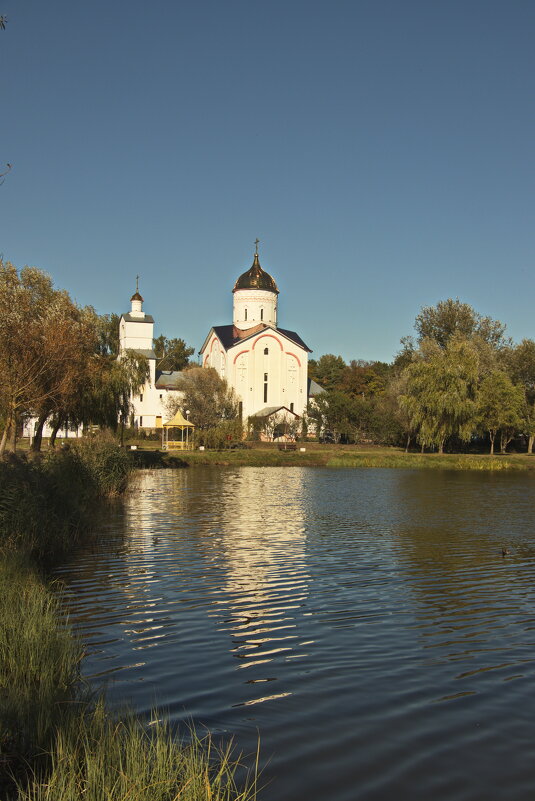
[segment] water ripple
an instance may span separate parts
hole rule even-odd
[[[217,732],[236,734],[239,745],[254,751],[258,728],[269,763],[264,776],[274,779],[263,793],[264,801],[346,801],[404,798],[440,801],[522,801],[535,793],[535,770],[532,758],[535,663],[535,537],[533,533],[534,479],[524,475],[473,475],[450,472],[232,468],[141,473],[127,499],[124,514],[115,511],[98,546],[82,552],[58,573],[66,584],[66,608],[87,644],[86,674],[107,685],[111,703],[129,702],[148,719],[156,703],[177,723],[192,717]],[[505,543],[512,553],[504,559],[500,552]]]

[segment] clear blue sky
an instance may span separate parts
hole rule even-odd
[[[92,304],[100,313],[127,311],[138,272],[146,310],[156,318],[158,331],[199,348],[211,325],[231,322],[233,281],[251,264],[255,238],[259,236],[261,263],[277,280],[280,291],[279,325],[298,331],[317,356],[330,352],[351,358],[391,360],[421,307],[454,296],[505,322],[512,338],[535,337],[534,203],[535,175],[535,2],[531,0],[263,0],[166,0],[82,3],[71,0],[0,0],[0,13],[9,17],[6,31],[0,31],[1,116],[0,161],[14,166],[0,190],[0,254],[17,264],[42,267],[81,304]]]

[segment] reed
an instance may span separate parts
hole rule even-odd
[[[131,465],[128,455],[114,443],[97,438],[50,452],[36,462],[23,457],[13,457],[0,462],[0,551],[25,552],[37,559],[40,564],[52,562],[68,551],[89,527],[99,503],[103,498],[119,494],[126,486]]]
[[[257,795],[257,770],[248,775],[239,757],[233,756],[231,746],[217,748],[210,737],[200,738],[192,731],[186,742],[173,737],[166,722],[159,721],[149,728],[143,726],[130,714],[117,721],[108,714],[100,701],[90,712],[77,719],[73,717],[58,735],[50,755],[51,765],[45,776],[35,775],[27,787],[19,783],[17,801],[133,801],[252,801]]]
[[[480,456],[468,454],[418,454],[394,452],[390,453],[344,453],[331,457],[327,463],[327,467],[340,468],[394,468],[417,469],[468,470],[486,471],[525,470],[531,469],[535,466],[524,457],[500,457]]]

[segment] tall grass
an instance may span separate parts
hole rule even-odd
[[[101,702],[90,713],[78,719],[73,718],[58,735],[51,756],[51,767],[44,780],[37,775],[26,787],[19,785],[18,801],[122,801],[213,801],[249,801],[256,797],[256,772],[247,775],[239,758],[233,757],[230,746],[223,749],[216,748],[209,737],[200,740],[193,732],[186,743],[174,739],[166,722],[158,722],[150,729],[142,727],[134,717],[127,716],[118,722],[109,716]]]
[[[51,746],[58,722],[80,695],[78,686],[80,661],[82,657],[82,646],[65,625],[60,622],[60,600],[48,590],[36,572],[18,555],[9,554],[0,559],[0,798],[2,787],[6,788],[10,774],[24,773],[26,764],[33,763],[43,751]]]
[[[36,558],[39,562],[52,561],[71,548],[73,544],[89,526],[98,503],[101,499],[120,493],[126,486],[131,465],[128,455],[114,443],[106,440],[94,439],[47,453],[41,460],[31,461],[24,457],[14,457],[0,461],[0,551],[25,552]]]
[[[367,453],[343,453],[328,459],[327,467],[364,468],[403,468],[496,471],[516,469],[524,470],[531,469],[531,463],[526,461],[523,457],[517,459],[463,454],[407,454],[398,452],[373,454]]]

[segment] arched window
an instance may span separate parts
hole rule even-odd
[[[260,313],[260,319],[263,320],[264,318],[264,312],[263,308],[261,308]]]
[[[266,347],[264,349],[264,355],[268,355],[269,353],[269,349],[270,348]]]
[[[247,309],[245,309],[244,312],[244,320],[247,321]]]

